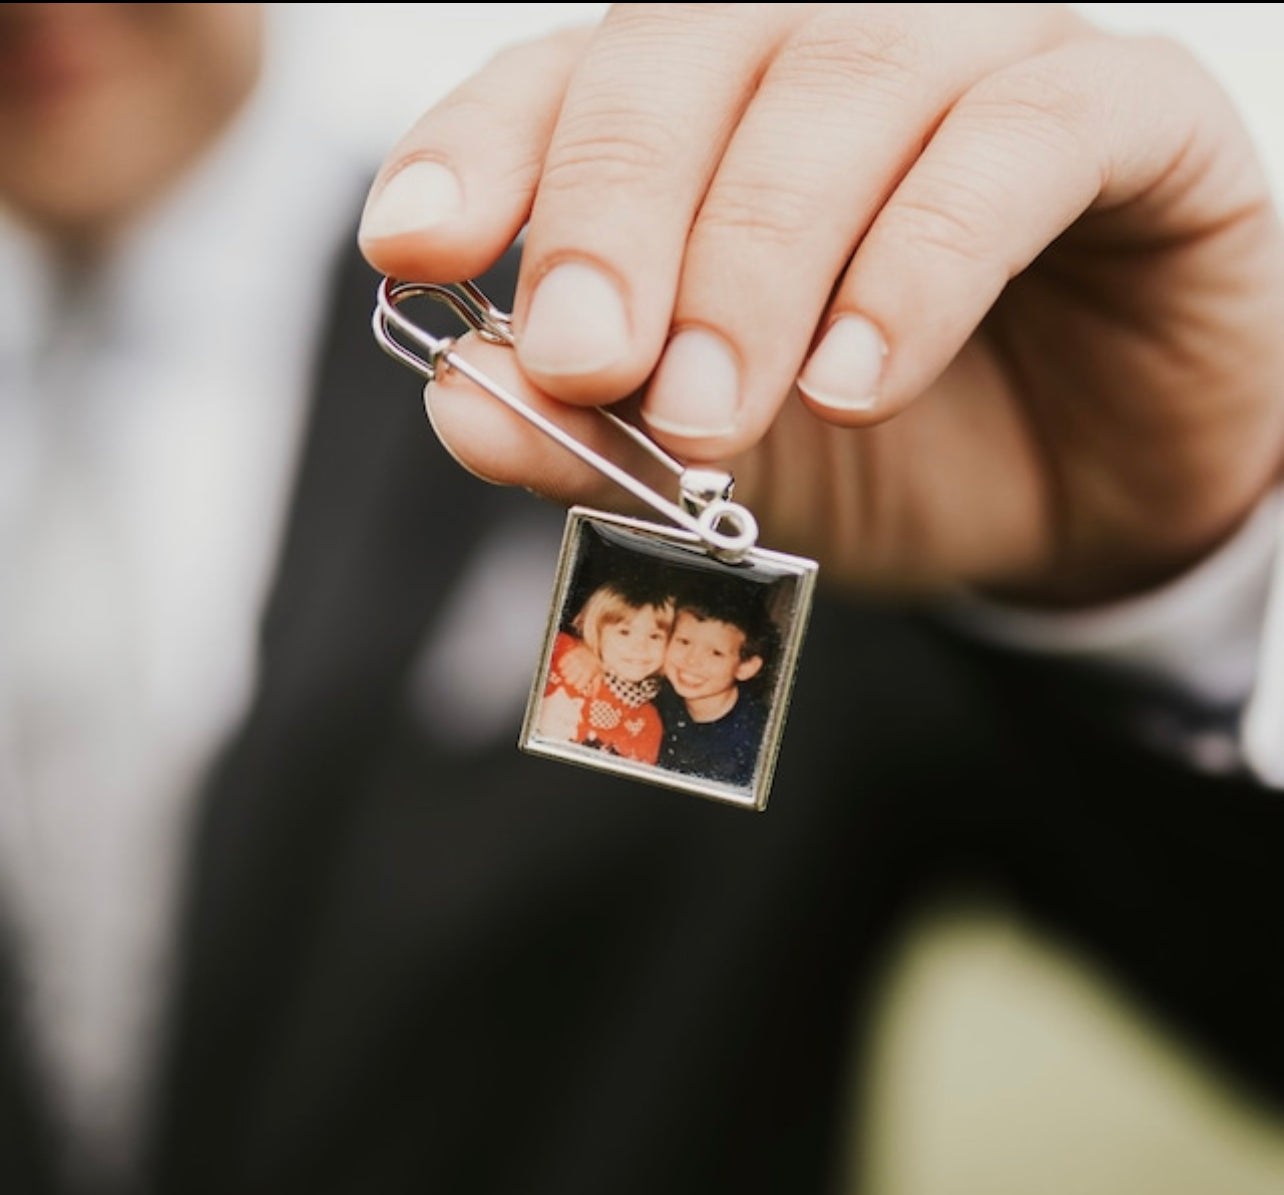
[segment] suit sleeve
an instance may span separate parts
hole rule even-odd
[[[1127,600],[1073,613],[1054,614],[998,604],[970,594],[954,595],[940,612],[946,620],[964,632],[1005,647],[1098,668],[1103,676],[1117,676],[1121,684],[1138,681],[1171,693],[1174,703],[1206,711],[1207,736],[1196,723],[1189,731],[1183,754],[1195,767],[1215,756],[1219,770],[1225,770],[1229,753],[1264,785],[1284,789],[1284,489],[1266,498],[1234,536],[1188,572],[1159,589]],[[1201,749],[1214,729],[1232,728],[1226,749],[1212,752]]]

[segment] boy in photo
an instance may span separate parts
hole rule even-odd
[[[661,766],[681,773],[744,786],[753,781],[768,710],[758,690],[770,660],[771,624],[755,594],[728,586],[689,593],[679,598],[664,663],[666,684],[657,698],[665,734],[658,761]]]

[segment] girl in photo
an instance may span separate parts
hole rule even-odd
[[[620,582],[606,582],[596,587],[572,622],[573,633],[560,631],[554,642],[537,732],[546,737],[575,742],[647,764],[656,763],[664,731],[654,700],[660,687],[663,665],[674,618],[673,600],[666,595],[630,593]]]

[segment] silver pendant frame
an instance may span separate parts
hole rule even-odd
[[[800,651],[810,614],[818,568],[813,560],[760,548],[749,549],[733,563],[716,558],[697,534],[579,505],[569,510],[556,574],[550,614],[518,744],[523,751],[754,810],[765,810],[773,780]],[[609,575],[612,567],[630,566],[670,572],[676,589],[709,581],[733,594],[739,586],[761,602],[771,622],[773,659],[767,661],[770,671],[758,693],[741,693],[740,700],[761,702],[765,707],[764,721],[747,777],[717,777],[670,763],[644,764],[538,730],[556,636],[566,627],[593,579]],[[666,739],[674,732],[666,726]]]

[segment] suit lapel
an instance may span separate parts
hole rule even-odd
[[[36,1067],[28,1051],[31,1038],[20,1032],[26,1021],[21,1006],[21,993],[11,948],[15,945],[7,934],[0,934],[0,1189],[39,1195],[56,1190],[54,1159],[56,1155],[52,1126]]]
[[[341,266],[315,381],[315,398],[278,571],[263,624],[261,680],[249,717],[210,777],[197,834],[181,941],[186,951],[171,1020],[169,1065],[159,1107],[160,1173],[171,1171],[200,1139],[203,1107],[247,1108],[258,1061],[291,1002],[291,982],[306,951],[328,859],[344,830],[346,805],[381,735],[395,714],[416,648],[488,516],[493,492],[461,471],[434,439],[423,412],[420,381],[376,346],[369,329],[378,278],[355,254]],[[516,263],[506,260],[483,281],[499,303],[509,301]],[[454,318],[443,307],[429,315],[439,336],[458,332]]]

